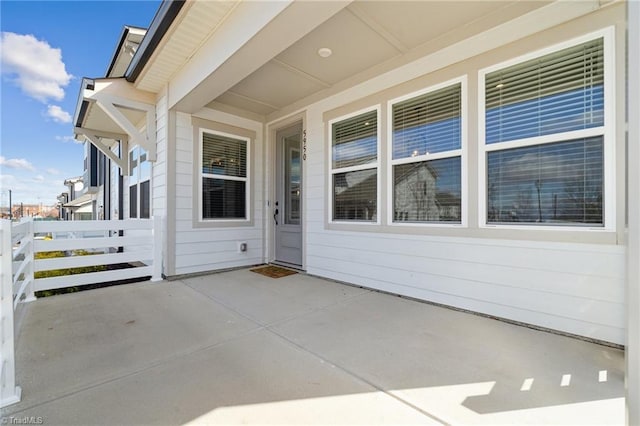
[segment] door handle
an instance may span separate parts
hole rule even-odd
[[[276,208],[274,212],[273,219],[274,217],[274,221],[276,226],[278,225],[278,221],[277,216],[279,212],[280,211]]]

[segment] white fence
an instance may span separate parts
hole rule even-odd
[[[21,391],[20,387],[16,386],[15,379],[14,334],[14,302],[15,294],[13,290],[14,286],[13,272],[12,233],[12,229],[11,222],[7,220],[0,220],[0,342],[0,354],[1,360],[0,383],[0,408],[20,401]]]
[[[0,351],[2,363],[0,382],[0,408],[20,401],[20,389],[15,383],[14,337],[20,330],[15,330],[14,317],[22,308],[25,302],[35,300],[35,293],[41,291],[118,281],[149,276],[153,282],[161,280],[162,257],[161,218],[117,221],[40,221],[26,220],[16,224],[6,220],[0,220],[0,290],[1,344]],[[73,269],[81,268],[99,271],[61,275],[41,272]],[[35,255],[43,252],[63,252],[63,257],[48,257]]]

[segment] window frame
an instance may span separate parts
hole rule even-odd
[[[615,134],[616,130],[615,69],[615,28],[610,26],[599,30],[483,68],[478,71],[478,223],[480,228],[538,230],[561,232],[610,232],[616,229],[616,211]],[[487,74],[591,41],[603,38],[603,56],[604,76],[603,80],[604,106],[604,126],[561,132],[502,142],[486,144],[486,116],[485,83]],[[488,223],[488,189],[488,153],[516,148],[531,147],[564,142],[597,136],[603,136],[603,225],[594,226],[589,224],[561,225],[536,224],[526,222],[509,224],[505,223]]]
[[[467,185],[468,168],[467,159],[467,142],[468,138],[467,119],[467,74],[391,99],[387,103],[387,130],[386,134],[387,150],[387,165],[386,169],[387,175],[387,225],[395,227],[417,227],[462,228],[468,227],[467,200],[468,196]],[[449,87],[460,83],[461,89],[460,102],[461,108],[460,112],[461,140],[459,149],[398,159],[393,159],[393,108],[395,104]],[[461,219],[460,223],[442,222],[403,222],[394,220],[395,195],[393,167],[399,165],[451,158],[460,156],[461,178]]]
[[[212,129],[208,127],[198,126],[198,162],[197,177],[198,181],[197,206],[198,210],[197,214],[198,222],[203,223],[232,223],[245,224],[251,222],[251,147],[251,138],[244,136]],[[245,163],[246,165],[246,174],[245,178],[232,176],[203,173],[203,155],[204,133],[208,133],[242,141],[247,145],[245,149],[246,155]],[[206,178],[239,181],[245,182],[245,218],[203,218],[203,205],[204,201],[203,192],[203,178]]]
[[[328,180],[327,184],[328,192],[328,200],[327,204],[328,208],[328,224],[376,226],[381,224],[381,198],[382,194],[381,181],[382,126],[381,119],[382,119],[381,112],[382,108],[381,104],[376,104],[335,118],[328,121],[327,143],[328,159]],[[334,169],[333,164],[333,124],[368,113],[376,110],[376,161],[374,162],[355,166],[343,167]],[[335,220],[333,216],[334,198],[334,186],[333,182],[335,174],[366,170],[376,169],[376,221],[354,220]]]

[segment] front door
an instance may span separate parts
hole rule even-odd
[[[275,232],[275,261],[297,267],[302,267],[302,228],[301,224],[302,212],[302,158],[301,154],[302,122],[276,132],[276,162],[277,166],[276,181],[276,200],[273,207]]]

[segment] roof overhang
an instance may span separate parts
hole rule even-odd
[[[146,29],[132,26],[125,26],[122,32],[108,68],[105,77],[109,78],[116,77],[121,77],[125,76],[126,71],[139,47],[147,31]]]
[[[79,208],[88,204],[95,200],[95,194],[85,194],[63,205],[63,207],[68,208]]]
[[[135,82],[138,77],[144,68],[183,7],[186,1],[184,0],[163,0],[151,24],[149,29],[132,59],[125,73],[125,76],[129,82]]]
[[[74,119],[74,131],[76,139],[89,141],[121,168],[123,175],[128,173],[127,155],[121,156],[128,151],[129,142],[140,146],[148,152],[149,161],[156,161],[156,151],[155,94],[139,90],[123,78],[86,79],[82,82]],[[110,148],[117,142],[123,145],[120,158]]]

